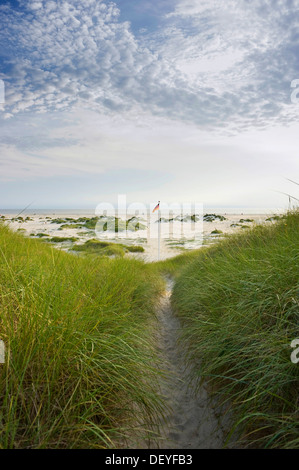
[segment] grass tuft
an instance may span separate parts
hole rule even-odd
[[[275,224],[259,226],[226,238],[211,247],[160,264],[160,268],[177,274],[172,299],[172,303],[184,326],[183,338],[187,345],[194,375],[201,379],[207,379],[223,402],[230,405],[233,411],[234,427],[253,446],[269,448],[299,448],[299,422],[298,407],[299,365],[291,362],[291,341],[299,336],[298,322],[299,318],[299,211],[294,211],[276,220]]]
[[[163,412],[161,400],[156,391],[157,374],[153,330],[155,300],[163,288],[163,283],[153,267],[136,260],[120,259],[76,257],[48,245],[37,239],[26,238],[0,224],[0,337],[6,345],[6,363],[0,365],[0,448],[112,448],[121,442],[124,446],[128,436],[134,434],[142,436],[149,430],[145,423],[150,422],[155,415]]]

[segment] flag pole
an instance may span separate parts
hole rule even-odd
[[[158,203],[154,208],[152,212],[156,212],[154,211],[158,210],[158,217],[157,221],[158,225],[158,262],[160,259],[160,248],[161,230],[161,223],[160,219],[161,219],[160,205],[160,201],[158,201]]]
[[[158,262],[160,259],[160,247],[161,231],[161,215],[160,208],[159,206],[158,215]]]

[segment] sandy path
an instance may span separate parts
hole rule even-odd
[[[184,359],[185,353],[183,346],[177,343],[181,326],[179,320],[172,312],[170,301],[172,281],[168,279],[166,292],[162,299],[158,310],[159,326],[159,346],[160,354],[164,362],[165,368],[170,375],[168,379],[161,379],[160,388],[166,404],[170,409],[166,416],[165,422],[160,422],[159,429],[161,436],[158,444],[149,444],[148,448],[175,449],[185,449],[222,448],[224,444],[224,429],[225,423],[219,421],[219,410],[209,402],[207,392],[203,385],[196,391],[196,383],[189,380],[189,370]]]

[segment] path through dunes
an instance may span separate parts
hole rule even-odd
[[[166,371],[169,372],[169,377],[161,379],[160,386],[166,405],[169,409],[164,422],[159,423],[160,440],[154,444],[148,444],[149,448],[173,449],[222,448],[225,440],[224,425],[224,419],[219,420],[219,409],[210,404],[205,386],[201,386],[197,391],[195,381],[190,382],[189,375],[190,370],[186,365],[184,348],[178,341],[181,326],[178,318],[173,314],[170,301],[173,282],[167,279],[167,287],[158,308],[159,332],[159,347]]]

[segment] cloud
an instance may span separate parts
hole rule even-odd
[[[298,74],[298,52],[294,45],[298,15],[298,1],[264,1],[227,0],[199,1],[179,0],[172,13],[163,19],[163,27],[138,38],[134,36],[129,23],[119,20],[120,12],[115,3],[95,0],[72,0],[60,2],[30,0],[21,4],[24,8],[17,10],[6,7],[0,9],[1,32],[4,54],[2,58],[2,72],[6,79],[6,116],[27,112],[42,113],[84,108],[103,113],[135,113],[146,112],[154,116],[165,117],[211,129],[228,127],[233,131],[240,131],[251,126],[262,127],[278,121],[286,122],[298,119],[298,110],[290,103],[290,83]]]
[[[161,56],[172,60],[180,70],[187,75],[194,91],[198,88],[199,83],[209,84],[218,97],[223,99],[222,104],[228,106],[227,115],[232,121],[241,120],[245,125],[262,126],[275,122],[277,118],[283,121],[298,119],[298,110],[293,114],[294,109],[290,104],[290,83],[293,77],[299,75],[298,64],[299,53],[294,47],[294,29],[299,17],[299,1],[268,1],[254,0],[249,2],[244,0],[229,0],[225,2],[218,0],[208,1],[204,0],[198,1],[180,0],[174,11],[167,17],[174,22],[161,36],[159,50]]]
[[[140,175],[155,169],[160,186],[154,190],[165,200],[198,200],[233,205],[236,200],[245,205],[270,205],[272,201],[282,201],[284,196],[275,199],[269,189],[283,190],[279,180],[284,176],[296,179],[299,106],[291,103],[291,81],[299,76],[297,43],[298,1],[192,0],[165,1],[162,10],[155,10],[149,22],[139,20],[149,11],[152,3],[142,0],[138,3],[138,17],[135,21],[136,32],[128,21],[124,21],[120,9],[126,7],[126,1],[75,0],[53,1],[21,0],[19,8],[0,4],[1,40],[2,44],[0,76],[5,82],[5,106],[0,110],[1,132],[0,156],[1,180],[12,186],[15,200],[23,201],[23,193],[18,190],[18,181],[24,181],[23,191],[32,184],[38,194],[47,178],[52,186],[51,198],[56,191],[55,180],[60,181],[63,194],[63,181],[86,181],[86,199],[95,197],[88,193],[89,180],[100,181],[103,191],[109,187],[116,195],[118,182],[114,176],[123,172],[133,199],[153,198],[149,188],[146,193],[128,174]],[[72,195],[77,196],[78,187],[74,186]],[[140,24],[145,28],[140,35]]]

